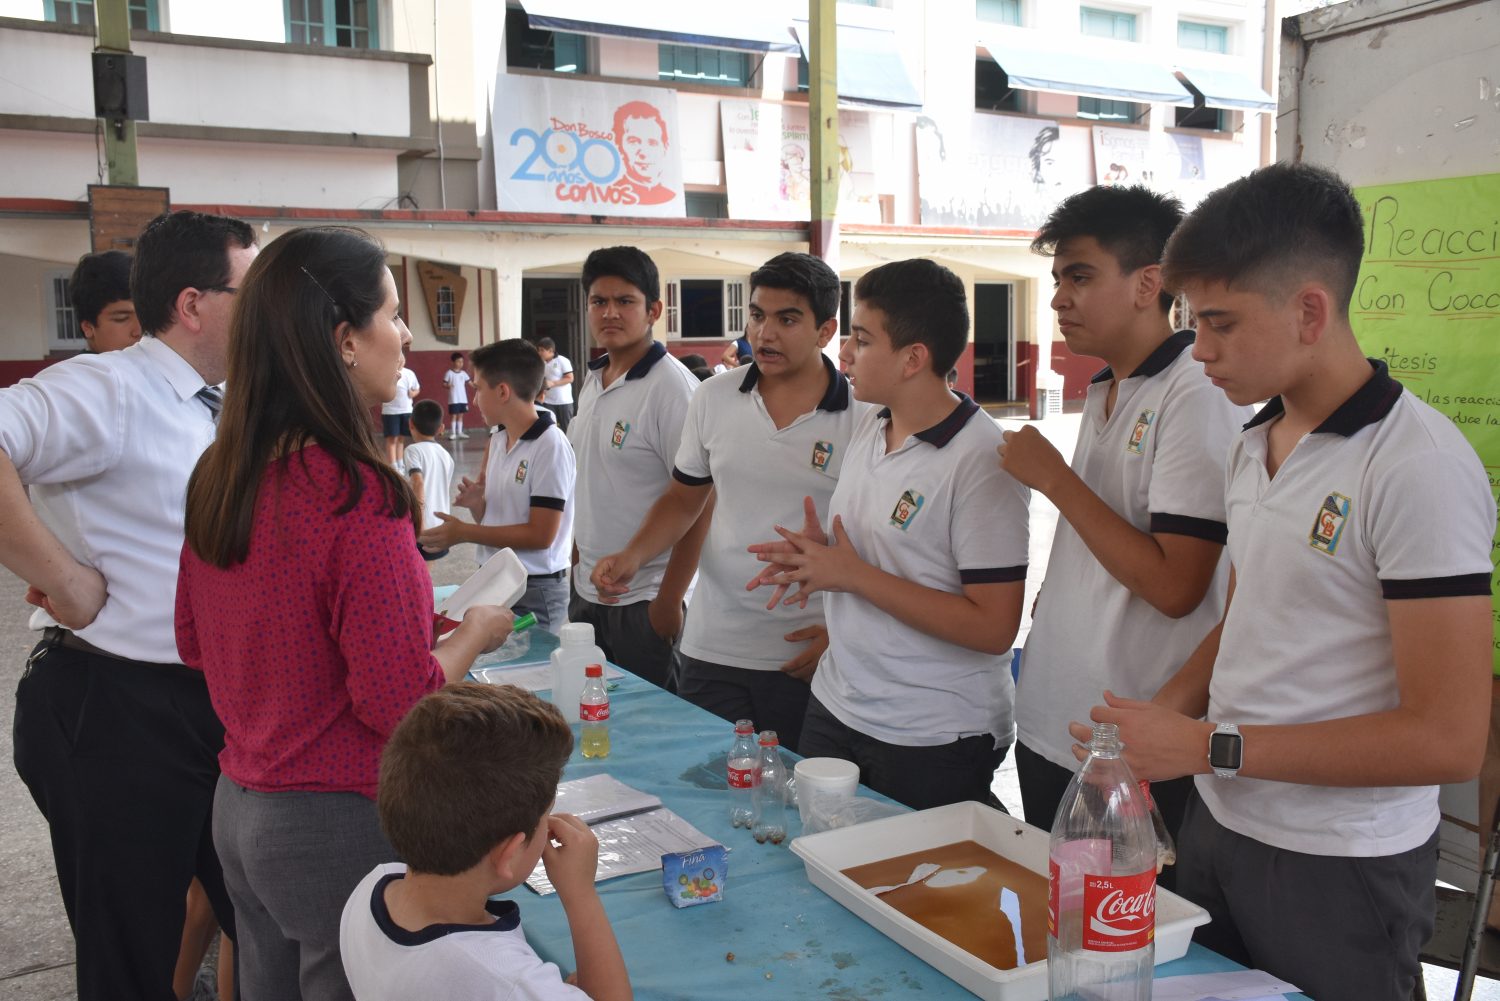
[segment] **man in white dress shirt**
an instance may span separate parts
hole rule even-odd
[[[80,1000],[170,998],[189,883],[195,875],[202,883],[227,934],[235,927],[211,838],[211,806],[223,734],[201,673],[185,668],[177,654],[173,616],[188,476],[214,434],[226,364],[229,321],[235,294],[256,252],[252,229],[236,219],[177,211],[149,223],[137,244],[130,289],[146,337],[125,350],[70,359],[0,392],[0,563],[29,583],[28,598],[55,621],[33,651],[17,690],[13,748],[17,770],[49,824],[58,879],[76,943],[78,994]]]

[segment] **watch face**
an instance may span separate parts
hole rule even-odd
[[[1209,761],[1211,768],[1233,770],[1238,769],[1241,763],[1242,739],[1239,734],[1216,732],[1210,736]]]

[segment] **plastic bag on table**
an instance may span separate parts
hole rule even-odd
[[[908,812],[907,808],[898,804],[884,802],[865,797],[857,797],[825,800],[819,797],[803,804],[803,834],[809,834],[851,826]]]

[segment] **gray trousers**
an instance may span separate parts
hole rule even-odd
[[[570,582],[565,572],[562,577],[554,578],[529,576],[524,594],[510,609],[517,618],[528,611],[537,617],[537,626],[556,635],[561,625],[568,621],[568,609],[570,597]]]
[[[1422,846],[1397,855],[1377,857],[1320,856],[1279,849],[1222,827],[1195,792],[1188,802],[1179,843],[1177,892],[1208,910],[1212,922],[1195,930],[1194,941],[1245,965],[1261,969],[1294,984],[1315,1001],[1408,1001],[1420,972],[1418,953],[1434,926],[1437,832]]]
[[[248,1001],[354,1001],[339,953],[339,924],[344,904],[358,882],[378,864],[398,860],[380,830],[375,803],[356,793],[296,792],[265,793],[248,790],[221,775],[214,800],[213,835],[236,916],[240,997]]]

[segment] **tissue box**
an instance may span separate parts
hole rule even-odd
[[[689,851],[662,855],[663,886],[667,897],[675,907],[682,908],[722,900],[727,873],[727,850],[721,845],[715,844]]]

